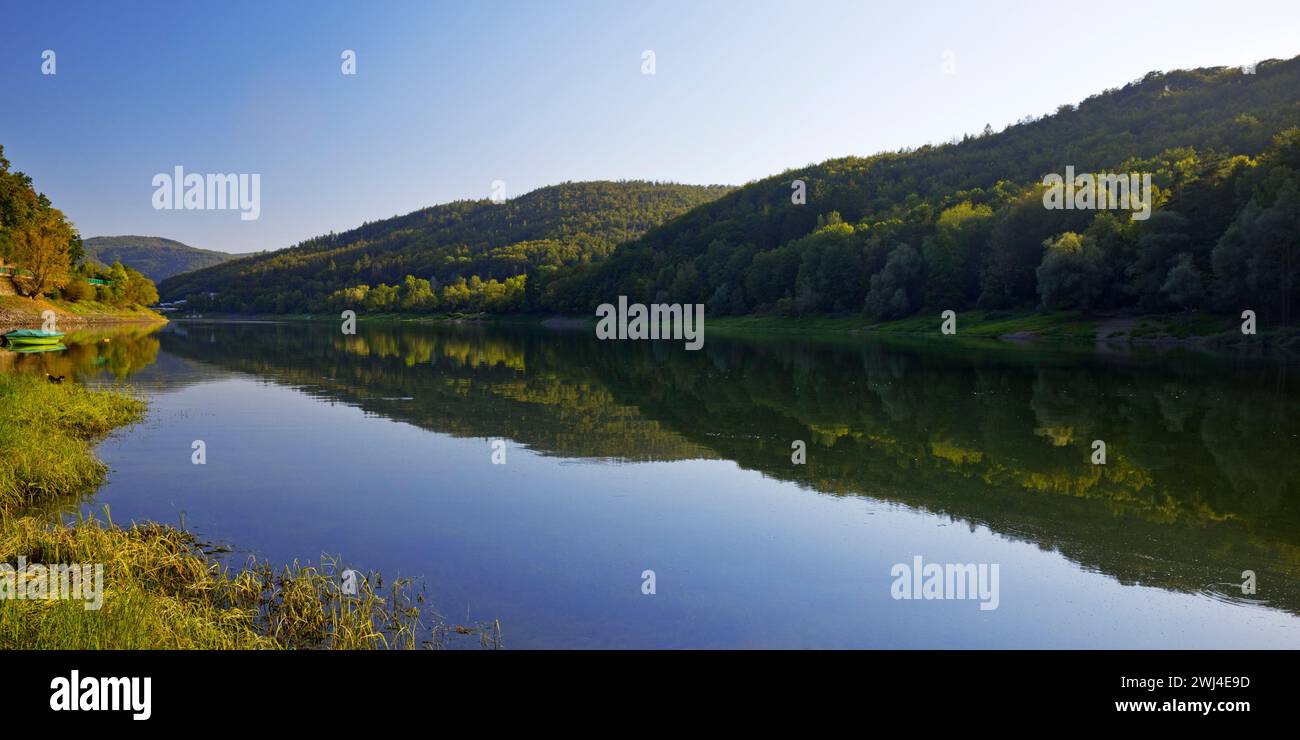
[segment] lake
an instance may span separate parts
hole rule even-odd
[[[1300,647],[1300,379],[1294,366],[1173,351],[1126,352],[928,339],[708,335],[703,350],[687,352],[680,342],[597,341],[592,331],[449,324],[383,327],[363,323],[348,337],[335,324],[175,322],[158,331],[136,328],[71,336],[68,352],[7,358],[0,370],[52,372],[96,384],[129,384],[151,398],[147,420],[108,438],[97,451],[112,469],[106,486],[72,508],[132,520],[181,524],[240,564],[251,554],[278,564],[336,554],[361,570],[420,579],[431,604],[452,624],[500,620],[507,648],[810,647],[917,648]],[[919,557],[922,563],[997,566],[996,598],[895,598]],[[1105,442],[1106,463],[1094,464],[1094,439]],[[203,441],[205,464],[192,463],[194,441]]]

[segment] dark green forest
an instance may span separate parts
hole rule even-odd
[[[618,244],[731,190],[723,186],[698,186],[629,181],[568,183],[542,188],[501,203],[485,200],[455,202],[364,225],[348,232],[317,237],[285,250],[256,255],[166,280],[159,286],[164,299],[188,298],[196,308],[234,312],[294,312],[340,306],[384,310],[472,310],[520,311],[524,306],[525,275],[538,269],[569,270],[604,259]]]
[[[88,238],[83,241],[85,259],[106,266],[118,261],[130,266],[152,280],[158,281],[174,275],[199,269],[235,259],[237,255],[193,247],[174,240],[157,237],[127,235],[129,236],[104,236]]]
[[[857,313],[884,320],[944,309],[1210,310],[1235,313],[1248,308],[1274,321],[1294,321],[1300,273],[1300,57],[1259,63],[1251,75],[1236,67],[1158,72],[1039,117],[937,146],[837,159],[775,175],[732,191],[639,183],[581,183],[545,188],[500,205],[480,201],[448,204],[171,279],[160,286],[165,298],[189,298],[198,309],[238,312],[298,312],[340,308],[423,311],[468,310],[585,313],[621,294],[643,302],[703,302],[711,315],[769,313],[793,315]],[[1153,214],[1144,221],[1117,210],[1050,210],[1044,207],[1042,178],[1069,166],[1079,173],[1148,173],[1153,178]],[[794,202],[794,181],[806,184],[806,202]]]

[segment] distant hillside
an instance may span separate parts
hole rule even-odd
[[[197,307],[236,312],[281,312],[320,309],[332,293],[360,286],[401,285],[407,274],[436,285],[422,287],[425,292],[462,278],[472,281],[465,291],[477,291],[480,282],[513,280],[509,289],[517,292],[523,284],[522,276],[531,269],[559,269],[601,260],[619,244],[732,190],[726,186],[699,186],[639,181],[566,183],[542,188],[501,203],[485,200],[452,202],[364,225],[343,233],[326,235],[283,249],[173,277],[158,286],[164,299],[195,298]],[[211,292],[218,295],[211,301],[196,297]]]
[[[937,146],[835,159],[784,172],[735,189],[628,183],[576,183],[543,188],[500,206],[479,200],[438,206],[276,252],[172,278],[159,287],[167,298],[193,297],[199,309],[269,312],[354,308],[375,311],[542,311],[586,314],[623,294],[638,302],[705,303],[710,314],[857,314],[872,320],[967,308],[1158,312],[1205,308],[1238,315],[1245,309],[1287,323],[1300,303],[1300,63],[1300,58],[1262,61],[1248,73],[1234,66],[1153,73],[1041,116]],[[1150,176],[1149,218],[1132,219],[1127,211],[1045,207],[1043,177],[1074,172]]]
[[[1214,306],[1230,313],[1253,307],[1287,321],[1300,284],[1300,226],[1296,214],[1300,169],[1300,62],[1300,58],[1260,62],[1252,75],[1234,67],[1156,72],[1043,116],[939,146],[830,160],[753,182],[627,244],[585,274],[558,275],[545,286],[529,286],[552,305],[586,313],[615,296],[706,303],[711,314],[854,312],[885,319],[946,309],[1025,307],[1107,309],[1135,306],[1145,311]],[[1151,173],[1157,211],[1145,222],[1114,211],[1045,209],[1041,181],[1048,172],[1064,175],[1067,165],[1079,173]],[[792,203],[792,182],[806,183],[806,204]]]
[[[240,256],[227,253],[197,248],[166,238],[142,236],[102,236],[83,240],[86,259],[110,266],[115,260],[135,269],[156,282],[178,274],[226,262]]]

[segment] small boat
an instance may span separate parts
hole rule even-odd
[[[3,335],[8,346],[15,349],[26,348],[52,347],[60,344],[60,340],[66,335],[59,332],[50,332],[33,329],[21,329],[19,330],[11,331]]]
[[[64,345],[59,343],[52,345],[21,345],[8,347],[12,352],[26,354],[47,352],[62,351],[68,348]]]

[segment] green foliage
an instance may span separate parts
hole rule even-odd
[[[373,288],[364,284],[332,292],[325,302],[331,310],[348,309],[361,309],[374,312],[397,312],[423,313],[443,311],[510,313],[525,310],[525,274],[500,281],[493,279],[484,282],[476,275],[467,280],[459,278],[435,291],[431,281],[407,275],[400,286],[381,283]]]
[[[1141,230],[1136,259],[1127,270],[1132,291],[1136,294],[1140,307],[1149,310],[1157,310],[1165,303],[1161,287],[1171,268],[1180,255],[1191,248],[1188,219],[1178,211],[1166,210],[1154,214]]]
[[[15,288],[24,295],[38,296],[45,292],[57,290],[59,298],[75,302],[95,299],[115,307],[157,304],[158,294],[153,282],[139,272],[116,261],[109,267],[85,261],[86,245],[96,241],[83,242],[72,223],[42,195],[33,191],[31,178],[20,172],[13,172],[0,147],[0,261],[8,261],[20,276],[14,279]],[[93,286],[87,282],[90,277],[112,281],[111,286]]]
[[[60,210],[54,208],[46,196],[35,191],[30,177],[19,171],[10,171],[10,163],[0,145],[0,263],[7,262],[24,272],[25,277],[14,282],[19,293],[36,297],[49,290],[57,289],[67,282],[69,270],[75,266],[82,253],[82,242],[74,226]]]
[[[178,274],[195,270],[236,259],[238,255],[192,247],[171,239],[143,236],[105,236],[86,239],[83,243],[85,260],[101,265],[110,265],[115,261],[130,265],[147,277],[156,282]]]
[[[880,319],[890,319],[905,316],[913,312],[917,307],[918,284],[923,274],[924,266],[921,255],[908,244],[900,244],[890,253],[883,270],[871,277],[870,288],[865,300],[866,313]]]
[[[1292,91],[1300,84],[1300,60],[1261,63],[1257,75],[1243,75],[1234,67],[1152,74],[1119,90],[1109,90],[1048,117],[1025,120],[1003,131],[944,145],[825,162],[754,182],[625,244],[570,286],[584,312],[618,294],[653,300],[662,290],[671,296],[679,267],[690,263],[703,282],[698,291],[714,311],[723,285],[733,305],[737,286],[743,286],[746,311],[837,312],[844,305],[864,305],[870,277],[884,269],[886,257],[902,242],[918,248],[926,265],[920,297],[908,299],[912,309],[980,305],[991,308],[1029,307],[1039,301],[1036,270],[1043,258],[1043,241],[1068,231],[1087,235],[1094,220],[1105,219],[1092,237],[1107,261],[1099,307],[1167,303],[1159,291],[1175,257],[1191,246],[1201,270],[1208,268],[1208,251],[1239,209],[1234,184],[1268,150],[1272,136],[1300,120],[1300,107]],[[1044,209],[1040,181],[1045,173],[1062,172],[1068,163],[1079,172],[1151,172],[1156,190],[1155,208],[1182,212],[1184,248],[1164,253],[1128,276],[1144,225],[1105,211]],[[853,226],[846,253],[825,260],[828,247],[823,231],[829,222]],[[807,204],[791,203],[790,186],[795,179],[807,183]],[[1177,240],[1178,233],[1152,232],[1153,242]],[[843,276],[847,264],[863,274]]]
[[[65,300],[76,301],[94,300],[115,308],[154,305],[160,300],[154,282],[136,270],[115,261],[109,268],[87,263],[80,265],[73,280],[62,288],[61,295]],[[106,281],[108,285],[93,285],[88,282],[91,278]]]
[[[980,247],[987,241],[993,222],[993,209],[987,204],[974,205],[969,201],[963,201],[942,211],[936,222],[935,233],[924,238],[922,252],[927,268],[925,305],[934,308],[960,310],[972,305],[978,296],[978,259]]]
[[[317,237],[285,250],[251,256],[166,279],[159,286],[166,298],[187,298],[195,309],[240,312],[292,312],[321,310],[338,304],[344,293],[359,286],[402,285],[408,275],[445,286],[433,292],[440,297],[447,292],[452,306],[506,306],[513,311],[522,308],[523,276],[531,271],[538,278],[537,293],[547,305],[565,304],[565,283],[550,284],[564,269],[566,275],[606,256],[621,242],[727,192],[728,188],[629,181],[572,183],[543,188],[499,204],[487,200],[455,202],[364,225],[348,232]],[[374,300],[395,311],[401,304],[390,304],[388,290]]]
[[[1167,278],[1161,289],[1171,302],[1186,309],[1193,309],[1199,307],[1205,299],[1204,281],[1190,254],[1182,254],[1169,272]]]
[[[1270,307],[1282,322],[1290,321],[1300,285],[1300,162],[1300,131],[1292,130],[1284,138],[1287,146],[1281,147],[1244,178],[1242,190],[1250,193],[1249,200],[1212,250],[1211,259],[1214,271],[1216,295],[1222,305],[1257,306]]]
[[[1036,306],[1159,312],[1197,304],[1235,313],[1248,306],[1273,321],[1290,322],[1300,286],[1300,113],[1300,58],[1259,63],[1254,76],[1226,67],[1156,73],[1044,116],[940,146],[838,159],[786,172],[732,190],[646,183],[574,183],[539,190],[501,205],[480,201],[443,205],[169,279],[161,285],[165,298],[189,297],[196,309],[258,312],[308,311],[344,305],[416,312],[445,310],[534,311],[587,314],[621,294],[635,301],[704,302],[712,315],[766,313],[806,316],[864,311],[879,319],[936,309],[1020,310]],[[1141,220],[1119,211],[1045,208],[1043,178],[1070,166],[1081,173],[1150,173],[1153,187],[1150,218]],[[792,203],[791,182],[807,184],[807,203]],[[1208,296],[1196,296],[1196,274]]]
[[[86,280],[82,279],[73,279],[61,288],[59,296],[61,299],[75,302],[89,300],[94,298],[96,293],[95,287]]]
[[[1047,310],[1075,309],[1090,310],[1094,308],[1102,290],[1101,280],[1103,275],[1101,251],[1088,239],[1072,232],[1067,232],[1054,239],[1046,240],[1044,256],[1036,272],[1040,299],[1040,309]]]
[[[21,507],[41,504],[45,499],[80,494],[92,489],[101,481],[106,468],[91,453],[91,443],[117,427],[135,421],[143,414],[144,402],[122,393],[93,391],[76,384],[54,385],[35,375],[3,373],[0,377],[0,447],[6,451],[0,458],[0,514],[9,513]]]
[[[52,524],[44,513],[58,510],[99,484],[108,467],[94,457],[91,445],[104,435],[143,416],[145,401],[116,391],[93,390],[75,383],[52,384],[35,374],[3,373],[0,377],[0,505],[0,562],[13,562],[20,555],[36,563],[99,563],[105,568],[102,610],[88,610],[77,600],[0,600],[0,649],[327,648],[347,649],[432,647],[444,644],[451,628],[436,618],[430,625],[422,622],[428,612],[409,580],[390,582],[387,594],[377,589],[382,580],[375,572],[358,580],[358,592],[345,595],[338,577],[299,563],[277,570],[262,562],[235,573],[209,554],[192,534],[150,522],[123,528],[93,520]],[[343,564],[335,560],[330,572],[339,573]]]

